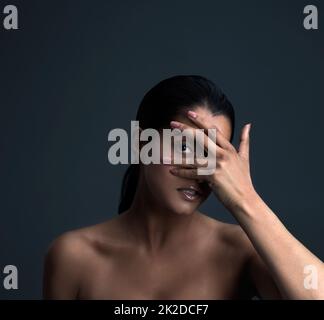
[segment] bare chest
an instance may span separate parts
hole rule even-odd
[[[79,298],[84,299],[171,299],[231,299],[237,296],[239,288],[241,275],[241,269],[238,263],[232,263],[226,259],[205,256],[194,252],[186,254],[182,254],[176,257],[172,257],[161,259],[148,260],[136,254],[124,255],[120,254],[112,259],[100,259],[92,261],[92,264],[85,276],[82,283]]]

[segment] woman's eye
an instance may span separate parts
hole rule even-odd
[[[182,143],[182,152],[186,153],[191,152],[191,148],[189,147],[188,146],[186,143]]]

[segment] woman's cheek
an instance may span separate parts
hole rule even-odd
[[[146,169],[146,180],[148,183],[149,187],[155,190],[160,193],[164,190],[166,191],[174,186],[175,189],[176,187],[176,182],[175,178],[177,178],[168,171],[171,169],[171,166],[167,165],[153,164],[155,165],[149,165]]]

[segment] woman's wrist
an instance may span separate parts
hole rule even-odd
[[[261,211],[264,208],[265,204],[262,199],[259,195],[255,190],[256,189],[251,189],[243,195],[236,205],[234,205],[231,211],[234,216],[238,219],[244,217],[244,218],[248,218],[255,219],[255,218]]]

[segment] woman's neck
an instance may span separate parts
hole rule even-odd
[[[202,221],[202,215],[196,211],[188,215],[184,215],[178,214],[163,207],[157,203],[149,192],[145,187],[139,186],[135,195],[132,205],[129,210],[128,210],[122,214],[127,230],[136,244],[140,246],[146,251],[153,254],[163,251],[165,249],[175,248],[189,243],[193,240],[196,233],[194,232],[201,223]]]

